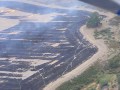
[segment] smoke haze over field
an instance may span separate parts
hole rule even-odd
[[[43,87],[54,80],[77,67],[80,64],[85,60],[93,55],[97,50],[97,48],[84,39],[82,35],[79,31],[80,27],[85,23],[91,13],[82,10],[76,9],[79,4],[81,5],[80,2],[71,0],[72,1],[63,0],[58,2],[58,0],[4,0],[0,1],[0,24],[6,24],[6,28],[0,29],[0,81],[2,81],[2,83],[0,83],[0,90],[5,90],[9,88],[9,90],[16,90],[15,87],[18,90],[42,90]],[[1,20],[3,20],[6,22],[1,22]]]

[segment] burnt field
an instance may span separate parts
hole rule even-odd
[[[92,56],[97,50],[97,48],[84,39],[82,35],[79,31],[80,27],[86,22],[90,13],[88,12],[76,10],[57,9],[40,6],[38,6],[26,3],[21,2],[7,1],[1,1],[0,3],[0,7],[8,8],[14,10],[22,12],[31,14],[32,15],[37,14],[41,15],[52,14],[57,13],[57,14],[53,19],[48,22],[37,21],[33,21],[28,19],[27,16],[21,14],[17,15],[6,14],[6,12],[0,12],[0,18],[4,18],[14,20],[19,20],[19,24],[4,30],[0,31],[0,90],[42,90],[43,87],[49,83],[55,80],[75,68],[83,62]]]

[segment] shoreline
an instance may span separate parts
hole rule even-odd
[[[96,29],[92,29],[91,27],[91,29],[86,27],[86,25],[82,25],[84,26],[80,27],[80,33],[82,34],[85,39],[98,48],[98,50],[92,57],[88,59],[83,63],[81,63],[78,67],[73,70],[62,76],[56,80],[50,83],[42,89],[45,90],[54,90],[62,84],[74,78],[74,77],[78,77],[76,76],[80,75],[91,66],[100,59],[103,60],[105,59],[106,60],[108,56],[108,48],[106,44],[105,45],[104,40],[100,39],[101,40],[96,40],[94,37],[94,30]],[[106,23],[106,19],[107,21],[109,20],[115,16],[115,15],[109,12],[102,12],[98,10],[97,12],[102,15],[108,16],[103,20],[102,24],[103,22],[103,26],[101,28],[107,27],[105,26],[108,25],[108,23]],[[86,11],[90,11],[92,12],[97,10],[92,10],[90,9],[88,10],[82,9]]]

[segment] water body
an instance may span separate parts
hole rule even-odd
[[[62,14],[57,16],[51,21],[46,23],[38,22],[33,22],[26,20],[21,20],[19,24],[13,27],[7,29],[3,31],[0,31],[0,38],[7,38],[4,40],[0,40],[0,66],[4,67],[0,67],[0,71],[7,72],[12,72],[14,73],[0,73],[0,81],[4,81],[0,84],[0,90],[42,90],[43,87],[49,83],[77,67],[79,65],[85,60],[86,60],[96,53],[97,49],[97,48],[83,38],[83,36],[79,31],[80,27],[85,24],[86,20],[87,22],[88,16],[92,13],[78,10],[74,10],[56,9],[40,6],[38,6],[21,2],[9,1],[1,1],[0,3],[0,7],[5,7],[33,14],[41,14],[43,15],[53,13],[58,13]],[[28,70],[30,70],[36,72],[34,74],[23,80],[21,74],[15,74],[14,72],[24,72]],[[34,66],[34,67],[30,64],[29,59],[38,60],[48,60],[49,62],[39,65]],[[24,17],[19,16],[5,16],[2,13],[0,17],[4,18],[15,19],[20,19]],[[10,62],[10,59],[14,57],[16,60],[18,59],[22,60],[20,61],[14,61]],[[8,33],[16,32],[19,31],[20,33],[13,35],[12,35]],[[51,45],[53,43],[58,43],[59,45],[55,47]],[[53,60],[57,60],[57,62],[50,64]],[[29,60],[27,61],[21,61],[24,60]]]

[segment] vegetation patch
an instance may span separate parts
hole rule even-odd
[[[59,87],[55,90],[103,90],[101,89],[106,88],[110,90],[114,90],[114,87],[115,89],[118,85],[119,84],[120,86],[120,71],[116,70],[120,68],[120,55],[118,55],[114,57],[111,59],[107,61],[109,62],[105,64],[105,68],[101,63],[99,65],[98,63],[91,67],[81,75],[69,81],[64,83]],[[107,66],[107,70],[106,68]],[[112,73],[111,71],[112,69]]]
[[[120,90],[120,73],[118,73],[117,76],[117,81],[119,86],[119,90]]]
[[[120,56],[117,56],[113,58],[109,61],[109,66],[111,69],[115,69],[119,67],[120,67]]]
[[[111,48],[116,49],[120,48],[120,42],[114,40],[110,40],[106,43],[108,43],[108,47]]]
[[[97,75],[99,71],[99,69],[94,66],[90,68],[81,75],[67,82],[62,84],[61,86],[56,89],[59,90],[79,90],[86,86],[87,85],[93,82],[94,82],[97,77]]]
[[[110,25],[117,26],[120,24],[120,17],[118,16],[116,16],[109,21],[110,23]]]
[[[105,74],[101,75],[98,79],[99,85],[100,83],[101,88],[105,86],[111,86],[112,84],[116,79],[116,75],[114,74]]]
[[[110,28],[108,28],[98,31],[97,29],[94,33],[94,37],[97,39],[112,39],[113,38],[113,34],[115,33],[111,32]]]
[[[94,82],[94,83],[89,84],[89,85],[82,89],[83,90],[96,90],[97,86],[98,86],[97,83]]]
[[[99,14],[100,13],[94,12],[90,17],[87,22],[87,24],[86,24],[88,28],[93,28],[101,26],[101,22],[102,18]]]

